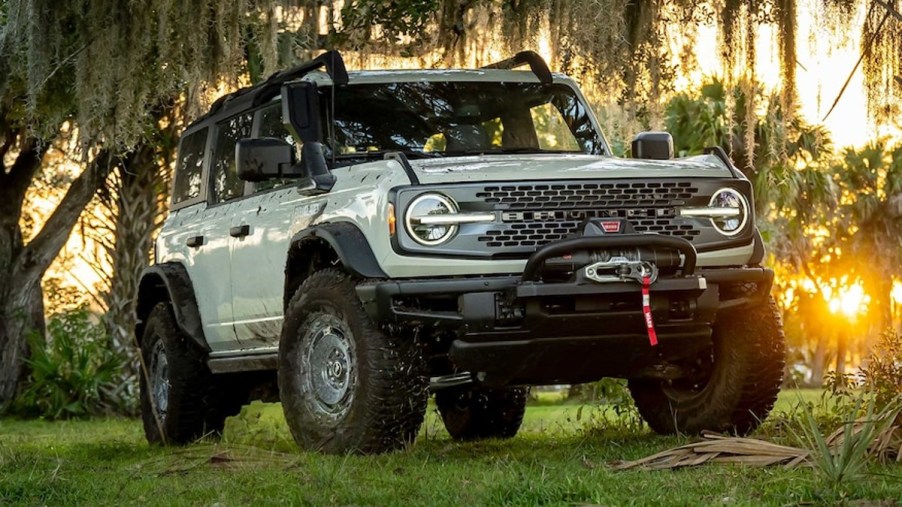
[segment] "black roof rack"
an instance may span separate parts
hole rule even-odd
[[[279,94],[282,86],[285,82],[302,77],[310,72],[324,67],[335,85],[346,85],[350,80],[341,54],[337,51],[333,50],[324,53],[310,61],[289,69],[275,73],[262,82],[255,85],[237,90],[218,99],[213,103],[208,113],[194,122],[195,124],[216,115],[238,100],[243,104],[250,102],[250,107],[258,106]]]
[[[525,65],[529,65],[530,69],[542,83],[549,84],[553,82],[553,78],[548,66],[542,57],[534,51],[526,50],[528,51],[522,51],[507,59],[481,67],[484,69],[499,69],[510,70]]]

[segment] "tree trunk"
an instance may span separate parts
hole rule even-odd
[[[166,182],[164,171],[156,157],[152,146],[142,145],[124,161],[118,175],[113,198],[109,211],[114,219],[113,241],[107,249],[111,267],[108,293],[104,295],[107,311],[105,322],[115,345],[121,352],[132,349],[135,324],[135,307],[138,282],[142,272],[149,264],[153,235],[161,224],[160,218],[161,208],[159,197]]]
[[[825,371],[827,348],[825,339],[822,333],[818,333],[817,341],[812,362],[812,370],[810,384],[811,382],[812,387],[821,387],[823,383]]]
[[[44,325],[40,283],[43,275],[65,243],[84,208],[104,182],[112,164],[112,157],[109,151],[102,149],[81,174],[74,180],[63,199],[34,238],[27,244],[23,244],[19,220],[25,193],[40,165],[46,151],[46,143],[27,138],[23,143],[11,169],[0,171],[0,408],[5,407],[13,400],[26,371],[25,362],[29,356],[27,334],[36,331],[43,334]]]
[[[846,363],[847,349],[848,335],[845,329],[838,331],[837,338],[836,373],[838,377],[844,376],[846,372]]]
[[[18,262],[24,250],[22,232],[19,221],[26,192],[43,159],[46,144],[37,138],[24,138],[17,144],[18,133],[7,133],[7,140],[4,146],[4,151],[14,147],[19,149],[14,161],[8,169],[0,157],[0,411],[15,397],[19,383],[26,374],[25,361],[29,356],[27,336],[32,332],[42,333],[44,327],[42,295],[39,284],[21,284],[16,275]]]
[[[45,329],[43,297],[40,285],[30,287],[18,287],[5,295],[0,313],[0,408],[2,408],[14,398],[20,383],[26,379],[30,371],[25,362],[30,356],[30,337],[34,335],[42,341]]]

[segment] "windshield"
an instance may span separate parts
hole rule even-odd
[[[353,85],[335,90],[334,122],[325,121],[325,144],[330,152],[333,148],[338,159],[361,158],[391,151],[401,151],[413,156],[449,156],[494,153],[571,153],[604,154],[604,146],[600,136],[592,124],[585,106],[570,87],[556,84],[488,82],[400,82]],[[327,110],[332,97],[332,89],[322,89],[322,98]]]

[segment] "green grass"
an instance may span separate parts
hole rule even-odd
[[[711,504],[770,505],[898,500],[902,497],[902,466],[872,466],[864,479],[833,488],[821,483],[811,469],[753,468],[717,465],[674,471],[644,472],[613,472],[606,466],[610,461],[635,459],[689,441],[683,438],[654,436],[646,430],[627,430],[610,423],[610,416],[590,407],[544,401],[529,408],[523,430],[514,440],[461,444],[449,441],[432,409],[416,446],[409,451],[379,456],[324,456],[296,451],[277,405],[253,404],[228,422],[223,443],[201,442],[178,450],[147,446],[139,421],[115,419],[50,423],[41,421],[0,420],[0,505],[149,505],[232,505],[255,504],[378,505],[562,505],[587,504],[622,505],[707,505]],[[818,400],[819,392],[791,391],[782,396],[776,412],[791,412],[793,402]],[[786,437],[771,428],[778,440]]]

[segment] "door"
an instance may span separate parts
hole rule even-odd
[[[270,180],[248,186],[253,195],[237,203],[232,224],[235,234],[232,243],[232,296],[236,336],[241,348],[260,348],[275,347],[280,336],[283,312],[284,275],[292,227],[297,225],[298,209],[310,199],[299,194],[294,180]],[[256,137],[272,137],[284,139],[297,147],[295,141],[282,124],[281,103],[277,100],[259,111]]]
[[[238,139],[249,137],[251,133],[252,113],[248,112],[225,120],[216,125],[210,160],[209,198],[207,208],[200,216],[203,245],[199,247],[194,268],[198,278],[195,282],[203,284],[203,291],[198,291],[198,305],[208,308],[208,317],[202,316],[204,331],[212,352],[236,349],[237,340],[233,323],[232,287],[231,266],[232,228],[236,208],[244,194],[244,182],[238,178],[235,157],[235,146]]]

